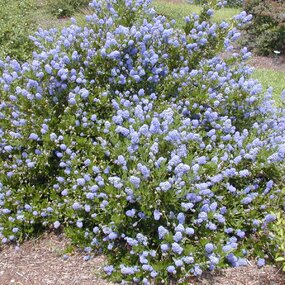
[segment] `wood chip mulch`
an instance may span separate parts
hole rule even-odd
[[[249,60],[249,64],[254,67],[257,68],[267,69],[281,72],[285,72],[285,56],[283,55],[277,55],[275,56],[268,57],[262,56],[254,56]]]
[[[11,246],[3,248],[0,252],[0,285],[83,285],[93,285],[91,284],[106,285],[111,284],[100,278],[100,273],[105,261],[102,256],[90,259],[89,261],[84,261],[85,253],[76,249],[72,254],[68,254],[68,257],[65,261],[65,251],[70,245],[70,241],[61,235],[47,234],[36,240],[32,240],[25,242],[18,248]]]
[[[88,261],[84,261],[85,253],[76,249],[70,254],[66,260],[64,259],[65,251],[70,245],[69,240],[63,236],[49,233],[36,240],[27,241],[18,248],[11,246],[6,246],[0,250],[0,285],[94,285],[113,285],[100,277],[105,261],[104,257],[100,256],[92,258]],[[198,279],[188,284],[203,285],[285,285],[285,274],[270,265],[259,269],[253,263],[245,267],[231,268],[204,274]]]
[[[205,285],[285,285],[285,274],[276,268],[272,266],[266,266],[260,269],[254,264],[250,264],[246,266],[235,268],[230,268],[222,270],[212,273],[206,273],[203,277],[198,284]]]

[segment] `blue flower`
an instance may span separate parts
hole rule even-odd
[[[267,214],[264,219],[264,220],[266,223],[270,223],[276,220],[276,215],[274,214]]]
[[[112,52],[107,56],[110,58],[114,59],[118,59],[120,56],[120,52],[118,51],[114,51]]]
[[[80,203],[76,202],[74,202],[72,206],[72,207],[74,210],[78,210],[82,208],[80,207],[82,207]]]
[[[232,247],[229,245],[224,245],[226,246],[222,246],[224,247],[222,248],[224,252],[228,252],[232,250]]]
[[[84,186],[85,184],[86,183],[84,178],[78,178],[77,180],[77,184],[81,186]]]
[[[259,258],[257,262],[258,267],[262,267],[265,266],[265,262],[266,263],[264,258]]]
[[[164,252],[168,251],[169,249],[169,248],[168,244],[161,244],[160,248],[161,246],[161,251]]]
[[[137,166],[138,170],[141,172],[144,177],[144,178],[148,178],[150,175],[150,171],[146,166],[141,164],[140,162]]]
[[[158,231],[159,239],[163,239],[165,236],[166,235],[170,232],[165,228],[163,226],[159,226],[158,229]]]
[[[178,254],[181,255],[183,251],[183,249],[179,244],[175,242],[176,243],[172,243],[172,250],[173,252]]]
[[[131,209],[131,210],[126,211],[126,215],[129,217],[134,217],[136,212],[136,210],[135,209]]]
[[[180,177],[187,173],[188,171],[189,173],[190,167],[190,166],[186,164],[181,163],[177,165],[174,171],[177,176]]]
[[[133,186],[134,185],[135,188],[139,188],[140,184],[140,178],[139,178],[135,176],[131,176],[130,178],[130,182]]]
[[[58,229],[60,226],[60,222],[59,221],[55,221],[54,224],[53,224],[55,229]]]
[[[177,219],[180,224],[184,224],[185,222],[185,217],[184,213],[180,213],[177,215]]]
[[[34,140],[38,140],[38,138],[39,138],[37,134],[33,133],[31,133],[29,137],[29,139]]]
[[[212,243],[209,243],[205,245],[205,249],[207,253],[212,253],[214,249],[214,247]]]
[[[167,269],[167,271],[172,274],[176,274],[177,271],[176,271],[174,266],[170,265],[172,266],[168,266]]]
[[[153,215],[155,220],[159,220],[162,215],[162,213],[158,210],[154,210]]]
[[[198,276],[202,274],[202,270],[199,265],[195,265],[194,268],[193,272],[195,276]]]
[[[103,269],[104,271],[107,275],[111,275],[114,270],[115,270],[113,265],[109,265],[107,267],[106,265]]]
[[[176,243],[177,242],[181,241],[183,237],[181,232],[176,232],[174,236],[173,235],[173,239]]]

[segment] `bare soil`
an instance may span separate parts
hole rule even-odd
[[[222,270],[212,273],[208,273],[204,274],[197,284],[206,285],[285,285],[285,274],[276,268],[272,266],[266,266],[260,269],[254,264],[250,264],[246,266],[235,268],[230,268]]]
[[[35,240],[31,240],[24,243],[18,248],[11,246],[5,246],[0,252],[0,285],[92,285],[111,285],[114,283],[109,283],[101,277],[102,268],[105,264],[105,260],[103,256],[98,256],[93,258],[88,261],[84,261],[84,257],[85,253],[79,250],[75,250],[69,255],[68,259],[64,260],[64,254],[67,248],[70,247],[70,241],[62,235],[56,235],[53,233],[49,233]],[[204,274],[201,278],[189,281],[189,284],[206,285],[285,285],[285,274],[270,265],[259,270],[255,264],[250,264],[245,267],[227,269]]]

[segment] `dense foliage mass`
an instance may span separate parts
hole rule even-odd
[[[253,20],[251,24],[246,27],[246,43],[249,47],[254,49],[256,53],[263,55],[272,55],[274,51],[278,51],[284,54],[285,52],[285,2],[277,0],[245,0],[244,10],[253,15]]]
[[[0,57],[13,56],[15,59],[23,61],[28,59],[34,48],[33,42],[28,40],[29,35],[31,34],[34,27],[34,23],[31,16],[31,10],[35,4],[34,0],[15,1],[5,0],[0,0],[0,9],[1,13],[0,22]]]
[[[188,276],[201,274],[203,270],[246,264],[247,256],[260,256],[259,265],[264,264],[265,246],[271,242],[268,232],[276,217],[274,211],[282,211],[282,168],[285,152],[285,118],[280,115],[271,98],[270,89],[264,96],[259,82],[250,78],[251,70],[244,62],[250,55],[246,48],[227,57],[217,56],[224,51],[231,52],[233,43],[240,35],[237,28],[251,19],[243,12],[230,23],[222,22],[218,24],[210,22],[213,10],[206,7],[200,16],[193,15],[186,18],[184,31],[179,31],[148,7],[148,1],[111,1],[102,2],[92,1],[95,14],[87,16],[86,27],[79,27],[75,23],[59,32],[54,29],[47,31],[39,30],[33,39],[38,48],[33,54],[33,61],[21,64],[14,60],[0,61],[1,106],[0,153],[0,233],[2,243],[25,239],[32,233],[51,226],[57,229],[63,226],[75,242],[83,244],[88,255],[95,248],[108,256],[109,265],[105,267],[106,275],[117,281],[131,281],[141,284],[149,284],[152,280],[169,282],[172,278],[185,283]],[[273,244],[274,251],[280,249]]]

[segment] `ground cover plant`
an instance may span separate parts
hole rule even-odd
[[[239,28],[252,18],[243,12],[228,23],[224,21],[218,24],[212,21],[213,6],[205,6],[200,15],[186,17],[183,32],[174,28],[175,24],[156,14],[147,1],[110,1],[103,2],[92,1],[94,14],[88,16],[84,28],[74,24],[61,30],[39,30],[33,39],[38,49],[33,52],[33,61],[20,64],[11,58],[0,62],[1,105],[0,154],[0,232],[2,243],[20,241],[45,228],[64,229],[74,242],[84,246],[88,258],[93,250],[105,253],[110,264],[105,267],[106,276],[115,281],[149,284],[153,281],[167,284],[172,280],[187,284],[187,277],[217,268],[246,265],[248,258],[257,258],[259,267],[265,264],[269,252],[282,257],[282,249],[271,233],[278,213],[284,210],[284,193],[282,181],[284,175],[285,131],[283,110],[276,107],[270,89],[263,94],[260,83],[250,77],[252,70],[244,62],[250,55],[246,48],[225,58],[218,56],[223,52],[233,50],[232,44],[240,35]]]
[[[34,7],[35,2],[34,0],[14,1],[0,0],[0,9],[1,13],[0,22],[0,57],[12,56],[19,60],[27,60],[35,46],[34,47],[33,42],[28,40],[28,36],[31,34],[35,27],[31,16],[33,5]]]

